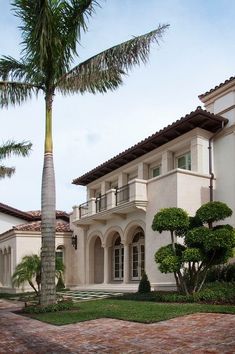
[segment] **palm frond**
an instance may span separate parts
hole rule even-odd
[[[0,160],[8,157],[12,156],[12,155],[25,157],[29,155],[30,152],[33,144],[27,141],[17,142],[9,140],[0,146]]]
[[[47,74],[47,80],[53,80],[53,76],[58,69],[60,73],[62,73],[60,64],[59,68],[57,64],[61,59],[60,51],[62,50],[62,45],[57,26],[59,19],[55,10],[60,1],[34,0],[13,0],[13,6],[16,16],[20,18],[22,24],[20,28],[22,32],[23,42],[22,41],[23,47],[24,60],[31,63],[32,67],[36,66],[37,70]]]
[[[102,70],[112,69],[117,71],[128,72],[133,66],[138,65],[142,63],[146,63],[148,59],[150,51],[150,47],[151,43],[155,42],[159,45],[159,40],[161,39],[163,34],[170,25],[160,25],[157,29],[150,32],[144,35],[139,36],[115,46],[108,49],[90,58],[81,64],[88,67],[90,65],[91,71],[94,66],[97,70],[103,71]],[[72,69],[68,74],[73,73],[74,76],[76,72],[76,69],[79,76],[80,66],[82,65],[80,64]]]
[[[82,94],[86,92],[89,92],[94,94],[98,92],[104,93],[110,90],[112,91],[118,88],[123,82],[122,75],[124,75],[124,72],[113,69],[100,70],[86,63],[87,64],[80,64],[74,72],[72,71],[67,75],[60,79],[56,86],[58,91],[59,91],[63,94],[80,92]]]
[[[41,87],[27,83],[20,82],[0,81],[0,107],[7,107],[10,105],[14,105],[19,104],[19,105],[31,98],[33,94],[38,95],[38,91],[42,88]]]
[[[28,63],[23,60],[19,61],[10,56],[3,56],[0,60],[0,78],[4,81],[15,81],[33,83],[39,86],[40,86],[43,81],[43,76],[40,71],[36,70],[36,68],[31,64],[33,63]]]
[[[0,179],[2,179],[6,177],[10,177],[9,178],[15,173],[15,168],[13,167],[8,167],[1,165],[0,166]]]
[[[82,31],[86,33],[88,29],[87,22],[91,16],[95,13],[95,7],[100,6],[97,0],[73,0],[70,2],[66,1],[62,1],[60,8],[59,6],[61,21],[61,33],[63,33],[64,43],[64,47],[67,57],[70,62],[71,58],[71,54],[77,54],[76,48],[77,42],[80,42],[81,38]]]
[[[27,73],[27,72],[25,64],[18,61],[10,56],[3,56],[0,60],[0,77],[1,77],[3,81],[10,80],[8,81],[21,80]]]
[[[57,88],[63,93],[86,92],[94,93],[99,92],[103,93],[107,91],[116,89],[122,82],[122,76],[126,74],[133,66],[147,61],[150,49],[150,44],[155,41],[158,42],[168,25],[158,26],[158,29],[141,36],[135,38],[104,51],[80,64],[69,71],[66,75],[62,76],[56,84]]]

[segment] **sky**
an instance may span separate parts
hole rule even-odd
[[[71,212],[73,206],[86,201],[85,187],[73,185],[72,180],[82,175],[112,157],[202,105],[197,96],[234,75],[235,49],[235,27],[234,23],[235,9],[235,1],[229,0],[100,0],[101,7],[96,9],[96,14],[89,21],[87,34],[82,35],[81,46],[78,47],[79,57],[75,60],[74,65],[112,46],[155,29],[160,24],[171,24],[159,46],[153,45],[148,63],[134,68],[124,80],[124,84],[116,91],[97,95],[88,94],[63,97],[57,95],[54,102],[53,125],[57,209]],[[44,98],[40,96],[20,106],[0,110],[0,144],[12,138],[17,141],[27,140],[32,142],[33,150],[28,158],[11,158],[0,162],[8,166],[15,166],[16,172],[13,178],[0,179],[0,202],[25,211],[40,209],[41,197],[41,180],[43,160],[44,126]],[[9,55],[18,59],[21,51],[20,42],[19,20],[13,14],[9,0],[0,0],[0,55]]]

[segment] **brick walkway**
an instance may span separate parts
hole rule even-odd
[[[17,305],[6,301],[0,300],[0,354],[19,353],[30,354],[35,353],[42,354],[46,353],[50,354],[65,353],[112,353],[116,354],[127,353],[182,353],[186,354],[191,353],[197,354],[206,353],[235,353],[235,316],[227,314],[195,314],[177,318],[166,321],[148,325],[144,324],[108,319],[102,319],[64,326],[59,327],[47,324],[14,314],[9,311]]]

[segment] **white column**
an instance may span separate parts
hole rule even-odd
[[[108,284],[109,282],[109,247],[105,246],[103,246],[104,250],[104,284]]]
[[[140,179],[147,180],[148,178],[148,165],[145,163],[142,162],[138,164],[138,179]]]
[[[203,173],[208,173],[208,166],[209,162],[208,157],[209,156],[208,149],[208,141],[209,140],[198,137],[197,137],[191,140],[191,170],[196,172]]]
[[[173,153],[174,152],[168,151],[167,151],[162,154],[161,171],[162,169],[161,173],[164,174],[173,169],[174,168]]]
[[[3,254],[1,250],[0,252],[0,286],[4,285],[3,284]]]
[[[123,283],[129,283],[130,275],[130,265],[129,248],[130,248],[129,244],[125,243],[124,244],[124,274]]]
[[[118,187],[121,187],[127,184],[127,174],[125,173],[121,173],[118,177]]]
[[[7,267],[8,270],[7,275],[7,285],[10,286],[11,286],[11,251],[8,251],[8,260],[7,264],[8,262]]]
[[[115,196],[116,191],[115,189],[111,189],[109,190],[108,190],[106,194],[107,194],[107,209],[110,209],[116,206],[116,194]]]
[[[3,267],[3,285],[6,286],[7,284],[7,253],[4,253],[3,262],[4,262]]]
[[[109,188],[110,184],[109,182],[105,181],[104,180],[101,184],[101,195],[104,195]]]

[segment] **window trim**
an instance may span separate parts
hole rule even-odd
[[[183,169],[183,170],[187,170],[191,171],[192,167],[191,155],[191,151],[188,151],[178,156],[176,156],[176,168]],[[179,164],[179,159],[185,157],[185,168],[183,167],[179,167],[178,162]]]

